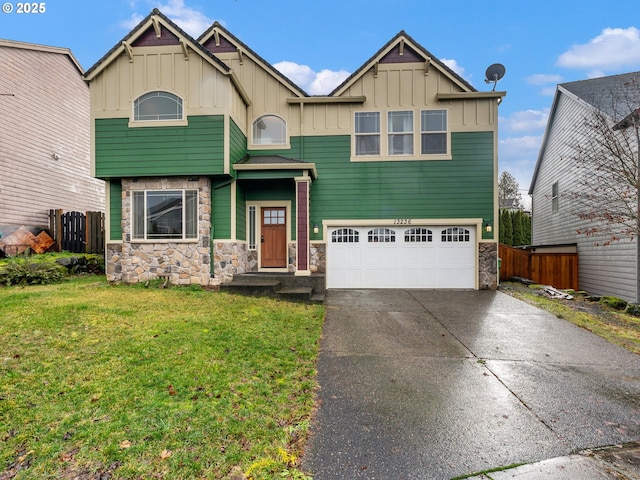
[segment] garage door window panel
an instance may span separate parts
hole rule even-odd
[[[433,238],[432,231],[426,228],[413,228],[405,231],[404,234],[404,240],[406,243],[427,242],[432,242]]]
[[[353,229],[343,228],[345,229],[340,229],[333,232],[331,239],[332,243],[359,243],[359,232]]]
[[[380,242],[387,243],[392,243],[396,241],[396,233],[394,230],[387,228],[377,228],[368,231],[368,243],[376,243]]]
[[[442,233],[442,239],[441,239],[443,243],[454,242],[470,242],[470,233],[468,229],[456,227],[446,229]]]

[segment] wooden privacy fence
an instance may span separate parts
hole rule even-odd
[[[75,253],[87,253],[104,254],[105,237],[104,224],[104,212],[86,212],[86,214],[79,212],[65,212],[57,208],[57,210],[50,210],[50,229],[60,249]]]
[[[578,290],[578,253],[547,253],[515,248],[499,244],[499,257],[501,261],[499,276],[503,281],[513,277],[521,277],[543,285],[550,285],[559,289],[569,289]]]

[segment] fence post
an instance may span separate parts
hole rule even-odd
[[[88,253],[104,254],[104,212],[87,212],[86,214],[86,231],[85,235],[86,251]]]
[[[62,209],[50,209],[49,214],[50,226],[50,230],[56,245],[58,251],[62,250],[63,235],[62,218]]]

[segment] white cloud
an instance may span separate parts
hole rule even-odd
[[[281,61],[273,65],[276,69],[286,76],[302,88],[306,90],[304,86],[308,86],[315,80],[316,74],[308,65],[301,65],[294,62],[286,61]]]
[[[165,15],[191,36],[197,37],[207,29],[213,22],[201,12],[185,5],[184,0],[167,0],[166,3],[151,1],[144,2],[149,6],[149,10],[156,7]],[[129,19],[121,22],[120,24],[129,30],[135,27],[145,17],[135,12]]]
[[[541,85],[556,84],[561,83],[563,79],[560,75],[550,74],[535,74],[526,78],[526,82],[531,85]]]
[[[592,69],[594,74],[607,70],[614,70],[624,68],[634,68],[640,66],[640,30],[634,27],[630,27],[626,29],[618,28],[604,28],[601,34],[592,39],[588,43],[574,45],[567,51],[561,54],[557,61],[557,65],[568,68]]]
[[[294,62],[286,61],[275,63],[274,67],[311,95],[324,95],[329,93],[334,89],[349,76],[349,72],[343,70],[335,71],[326,69],[316,72],[307,65],[301,65]]]
[[[470,81],[470,79],[465,77],[465,68],[459,65],[455,59],[450,59],[442,58],[439,60],[456,73],[463,78],[465,78],[465,80]]]
[[[547,122],[549,113],[549,109],[541,110],[526,110],[513,112],[508,118],[502,117],[499,118],[500,123],[500,127],[507,131],[514,132],[524,132],[541,131],[545,129]]]

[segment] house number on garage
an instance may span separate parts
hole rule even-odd
[[[395,224],[393,225],[411,225],[412,221],[411,219],[395,219],[393,223]]]

